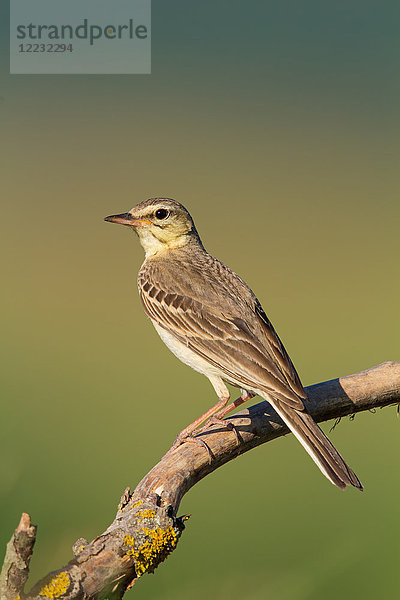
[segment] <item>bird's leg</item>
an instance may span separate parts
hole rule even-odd
[[[205,421],[209,419],[216,413],[225,407],[229,401],[229,392],[228,395],[220,398],[218,402],[201,416],[188,426],[179,433],[172,446],[171,447],[171,451],[177,447],[181,444],[189,439],[197,442],[202,444],[201,440],[195,440],[195,438],[191,438],[192,433]]]
[[[219,411],[215,413],[208,419],[204,425],[199,431],[198,433],[201,433],[205,431],[212,425],[218,424],[224,427],[235,431],[236,436],[240,442],[237,431],[234,425],[223,420],[224,416],[248,400],[254,397],[255,394],[242,390],[241,396],[223,408]]]
[[[215,414],[212,418],[223,420],[224,416],[245,402],[253,398],[256,395],[245,390],[242,390],[241,396],[229,404],[220,411]]]

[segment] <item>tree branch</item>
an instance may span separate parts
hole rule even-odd
[[[33,550],[36,538],[36,527],[31,525],[29,514],[22,513],[20,522],[7,545],[6,553],[0,577],[0,600],[16,600],[23,592],[29,573],[29,565]]]
[[[288,429],[268,403],[262,402],[226,419],[227,423],[233,424],[240,438],[240,444],[233,430],[214,426],[200,436],[208,446],[212,455],[200,444],[186,443],[173,451],[167,452],[158,464],[148,473],[131,494],[128,487],[122,496],[115,519],[106,531],[90,543],[82,539],[75,543],[73,548],[75,556],[66,566],[49,574],[35,585],[28,595],[22,595],[23,577],[15,583],[6,565],[15,564],[9,543],[0,583],[5,600],[14,600],[18,593],[26,600],[42,600],[46,598],[60,598],[68,600],[109,598],[115,600],[121,599],[125,591],[144,573],[151,572],[173,551],[184,528],[185,517],[176,517],[182,497],[191,487],[208,474],[229,461],[257,446],[289,433]],[[314,419],[319,422],[354,414],[358,412],[400,403],[400,362],[388,362],[362,372],[305,388],[308,396],[307,406]],[[23,570],[27,572],[29,561],[28,557]],[[16,540],[17,529],[11,541]]]

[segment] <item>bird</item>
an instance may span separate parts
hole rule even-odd
[[[145,259],[138,273],[138,290],[143,307],[162,340],[178,359],[209,379],[218,397],[218,402],[192,423],[180,432],[171,448],[175,448],[198,432],[201,425],[219,421],[231,410],[256,395],[267,400],[305,449],[325,476],[340,489],[350,486],[363,490],[362,483],[310,415],[305,404],[306,394],[293,364],[274,328],[254,293],[236,273],[206,251],[190,214],[182,204],[174,199],[157,197],[142,201],[128,212],[105,217],[105,221],[128,226],[136,233],[145,252]],[[240,397],[229,404],[230,394],[226,383],[240,389]]]

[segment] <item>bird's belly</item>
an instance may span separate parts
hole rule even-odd
[[[200,373],[208,377],[215,376],[223,378],[223,372],[209,363],[204,359],[200,357],[192,350],[178,340],[171,334],[161,327],[153,319],[152,322],[157,332],[166,345],[175,356],[188,366]]]

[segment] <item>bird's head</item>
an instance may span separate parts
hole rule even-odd
[[[131,227],[138,235],[147,257],[167,249],[181,247],[192,241],[200,242],[199,237],[192,218],[184,206],[175,200],[164,198],[153,198],[140,203],[126,213],[108,216],[104,220]]]

